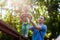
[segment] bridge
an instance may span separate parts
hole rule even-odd
[[[14,40],[27,40],[29,39],[25,37],[16,31],[16,29],[12,28],[11,25],[10,25],[2,20],[0,20],[0,31],[1,31],[15,38]]]

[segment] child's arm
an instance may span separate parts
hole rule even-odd
[[[31,20],[29,21],[32,23],[33,27],[35,27],[37,29],[42,30],[42,27],[41,27],[37,25]]]
[[[30,23],[30,21],[28,17],[27,18],[28,23]]]

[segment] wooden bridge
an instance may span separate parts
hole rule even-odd
[[[0,31],[4,32],[5,33],[14,37],[15,39],[13,40],[29,40],[27,38],[20,34],[13,28],[11,28],[11,26],[5,22],[1,20],[0,21]]]

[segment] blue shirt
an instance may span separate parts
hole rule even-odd
[[[44,40],[45,35],[47,30],[47,26],[43,24],[42,25],[42,30],[39,30],[33,27],[32,26],[33,33],[32,40]]]

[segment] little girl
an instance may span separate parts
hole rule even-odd
[[[29,27],[30,27],[30,23],[29,19],[32,19],[32,16],[29,14],[22,14],[20,18],[23,24],[22,25],[22,34],[26,36],[24,37],[28,37]]]
[[[30,24],[29,19],[32,19],[32,16],[29,12],[29,8],[30,10],[29,6],[24,6],[22,9],[22,15],[21,13],[20,18],[23,24],[22,25],[22,34],[26,35],[24,36],[27,37],[28,37],[28,35]]]

